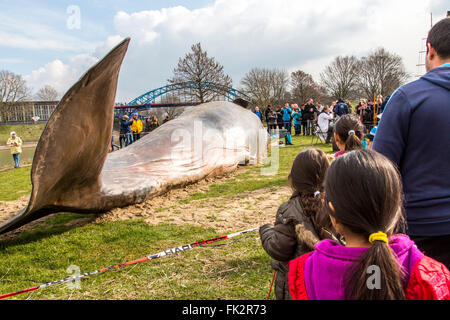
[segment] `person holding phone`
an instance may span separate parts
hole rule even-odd
[[[22,139],[16,135],[16,131],[15,133],[14,131],[10,133],[10,137],[7,142],[7,145],[10,146],[11,153],[15,164],[14,168],[19,168],[20,166],[20,155],[22,152]]]

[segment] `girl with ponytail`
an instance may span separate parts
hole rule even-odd
[[[339,119],[336,123],[333,129],[334,131],[334,139],[340,151],[337,152],[334,157],[336,158],[340,156],[346,152],[363,149],[361,142],[364,137],[364,126],[361,122],[358,116],[354,114],[346,114]]]
[[[449,299],[450,273],[444,265],[424,255],[406,235],[395,234],[403,224],[402,205],[402,186],[398,171],[388,159],[374,151],[360,150],[347,153],[334,161],[328,170],[325,179],[325,207],[336,230],[345,240],[345,246],[331,240],[324,240],[317,244],[314,252],[300,257],[290,262],[289,269],[289,288],[293,299],[340,300],[346,299],[369,300],[435,299],[439,300]]]
[[[290,300],[290,296],[287,283],[287,265],[290,260],[314,250],[314,245],[324,238],[331,238],[336,239],[328,214],[322,210],[324,197],[324,188],[323,183],[326,171],[330,165],[325,153],[318,149],[306,149],[298,154],[292,166],[289,180],[293,193],[289,201],[282,204],[277,212],[275,224],[266,224],[260,227],[260,236],[263,248],[275,260],[271,262],[272,268],[276,271],[275,288],[275,293],[277,300]]]

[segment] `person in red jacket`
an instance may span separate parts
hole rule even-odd
[[[450,300],[450,272],[443,264],[424,255],[407,235],[396,234],[397,230],[403,227],[402,200],[402,183],[398,172],[391,161],[379,153],[369,150],[357,150],[342,155],[332,163],[325,176],[325,208],[335,229],[345,240],[345,245],[329,240],[324,240],[315,245],[315,251],[302,256],[290,262],[288,280],[290,293],[293,299],[328,300],[394,300],[411,299]]]

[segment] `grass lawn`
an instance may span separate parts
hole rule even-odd
[[[222,235],[219,230],[185,225],[181,227],[165,223],[154,226],[150,226],[140,219],[99,223],[83,223],[75,227],[72,223],[96,217],[92,214],[78,214],[60,213],[47,220],[42,224],[11,240],[0,240],[0,294],[22,289],[49,281],[57,280],[70,276],[66,269],[72,265],[79,266],[82,273],[138,258],[177,246]],[[266,299],[273,273],[269,264],[270,258],[261,247],[259,237],[256,232],[218,243],[212,247],[197,248],[181,253],[123,268],[81,280],[81,289],[72,289],[64,285],[58,285],[15,297],[11,299],[198,299],[231,299]],[[286,184],[289,170],[295,156],[302,148],[310,147],[311,137],[293,137],[294,146],[280,147],[280,169],[274,176],[261,175],[261,167],[250,167],[222,183],[213,184],[204,192],[191,195],[186,201],[227,196],[268,187],[274,187]],[[0,201],[16,199],[31,190],[29,168],[25,168],[6,172],[0,173]],[[331,145],[318,144],[314,145],[331,154]]]
[[[29,142],[38,141],[45,127],[45,124],[25,124],[21,125],[0,125],[0,145],[6,145],[7,140],[10,136],[10,131],[15,131],[19,137],[21,137],[24,142]]]
[[[26,195],[31,193],[31,176],[30,178],[31,171],[31,167],[25,167],[2,172],[0,172],[0,201],[11,201],[16,200],[22,196]]]

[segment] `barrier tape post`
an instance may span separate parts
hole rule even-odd
[[[48,282],[43,284],[18,291],[1,295],[0,296],[0,300],[3,299],[21,294],[38,290],[47,287],[55,285],[64,283],[89,276],[104,273],[116,269],[135,264],[159,258],[165,256],[174,254],[180,252],[186,251],[197,247],[201,247],[212,243],[221,241],[235,237],[244,234],[252,232],[259,230],[259,227],[250,229],[215,238],[210,239],[196,242],[182,246],[177,247],[167,250],[151,255],[146,256],[142,258],[130,261],[115,265],[89,272],[59,280],[58,281]]]

